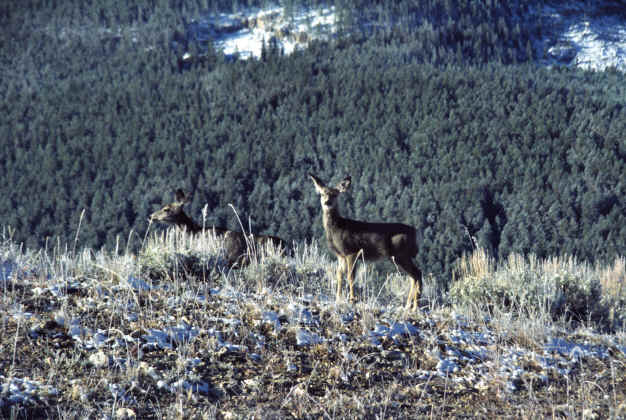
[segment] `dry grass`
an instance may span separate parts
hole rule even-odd
[[[437,304],[414,315],[403,311],[405,278],[392,272],[383,276],[367,268],[360,275],[358,304],[335,303],[334,264],[316,244],[295,244],[292,255],[282,255],[272,248],[255,249],[250,264],[236,271],[225,265],[223,244],[212,235],[190,236],[174,229],[145,238],[140,253],[77,250],[57,245],[37,251],[21,249],[6,233],[0,245],[0,387],[0,417],[15,418],[288,418],[519,417],[624,416],[626,389],[624,333],[603,335],[556,321],[541,306],[532,311],[530,305],[510,307],[494,301],[486,312],[480,300],[454,306]],[[612,302],[623,298],[624,259],[607,268],[588,268],[569,258],[540,261],[515,256],[498,265],[482,252],[460,261],[458,274],[460,281],[495,281],[506,285],[505,279],[583,278],[597,279]],[[569,345],[574,342],[585,355],[571,359]],[[556,340],[567,349],[545,347]]]
[[[607,331],[620,331],[625,327],[626,315],[626,274],[624,257],[619,257],[609,266],[596,265],[592,266],[571,256],[552,257],[544,260],[539,260],[533,255],[526,257],[515,254],[510,255],[506,260],[497,263],[484,250],[479,248],[473,254],[462,257],[458,263],[455,279],[450,291],[451,300],[459,307],[472,308],[486,308],[487,312],[502,311],[514,314],[520,319],[541,319],[544,323],[551,319],[572,322],[576,325],[584,324]]]

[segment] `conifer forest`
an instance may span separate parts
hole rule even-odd
[[[28,248],[51,246],[50,242],[96,248],[139,247],[145,236],[164,227],[147,221],[151,213],[174,199],[172,192],[179,187],[192,195],[186,212],[200,223],[241,230],[237,214],[247,230],[299,241],[323,238],[320,201],[307,174],[311,172],[333,184],[351,174],[352,187],[339,204],[344,216],[360,220],[401,222],[417,227],[419,266],[445,284],[457,259],[478,245],[498,259],[514,253],[544,257],[568,254],[589,262],[609,261],[626,250],[626,76],[618,70],[588,71],[567,67],[538,65],[536,44],[543,22],[524,18],[533,3],[516,0],[462,0],[334,1],[338,30],[331,39],[312,41],[309,47],[287,55],[269,42],[260,59],[231,59],[208,42],[199,61],[181,68],[179,51],[171,47],[173,35],[201,13],[265,6],[265,1],[188,0],[104,1],[7,0],[0,5],[0,121],[1,211],[3,231]],[[317,6],[318,0],[280,2],[294,8]]]

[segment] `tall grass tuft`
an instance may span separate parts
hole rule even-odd
[[[552,257],[541,260],[532,255],[526,257],[513,253],[505,260],[497,262],[481,247],[470,255],[464,255],[459,261],[455,270],[455,279],[450,290],[449,296],[453,304],[463,307],[486,308],[490,313],[507,311],[524,318],[543,316],[556,320],[563,320],[577,324],[590,323],[601,330],[614,331],[623,328],[626,315],[626,273],[624,257],[618,257],[610,267],[597,265],[592,266],[571,256]]]
[[[164,232],[156,233],[147,239],[137,257],[141,275],[153,280],[158,280],[179,278],[183,279],[192,277],[198,280],[206,281],[216,272],[220,273],[228,270],[223,241],[209,230],[204,235],[192,235],[182,230],[175,228],[171,228]]]

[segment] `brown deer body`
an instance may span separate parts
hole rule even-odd
[[[285,251],[287,248],[287,242],[282,239],[275,236],[267,235],[244,235],[243,233],[219,227],[212,226],[206,228],[206,232],[214,232],[216,236],[224,238],[224,245],[226,252],[226,258],[230,266],[243,264],[248,252],[249,242],[257,246],[263,246],[270,243],[279,250]],[[180,188],[175,193],[175,201],[165,206],[161,209],[151,214],[150,221],[157,221],[176,226],[192,234],[200,233],[203,230],[201,226],[188,216],[184,211],[183,206],[190,201],[190,197],[184,193]]]
[[[389,258],[411,277],[411,285],[406,304],[408,309],[417,310],[422,287],[422,273],[412,260],[418,253],[415,227],[399,223],[372,223],[344,218],[339,213],[337,202],[338,196],[349,188],[352,179],[348,176],[334,188],[328,187],[318,178],[309,173],[320,196],[323,213],[323,223],[329,248],[339,258],[339,266],[337,272],[337,290],[336,299],[340,300],[343,275],[347,274],[351,301],[354,301],[353,280],[355,269],[360,257],[366,261],[372,261],[384,258]]]

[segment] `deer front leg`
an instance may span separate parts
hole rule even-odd
[[[347,276],[348,278],[350,297],[350,302],[353,303],[355,302],[354,291],[354,273],[356,270],[357,254],[352,255],[345,256],[345,268],[348,272]]]
[[[343,257],[339,256],[338,257],[338,267],[336,273],[337,284],[336,301],[339,302],[341,295],[342,284],[343,276],[345,271],[345,267],[346,263]]]

